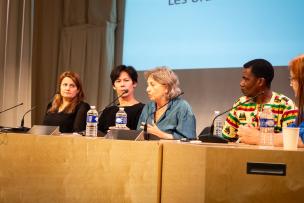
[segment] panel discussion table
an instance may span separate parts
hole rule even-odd
[[[97,202],[137,202],[141,203],[158,202],[174,203],[187,202],[304,202],[304,150],[286,151],[279,147],[262,148],[258,146],[250,146],[242,144],[210,144],[188,143],[176,141],[135,141],[109,140],[101,138],[92,138],[70,135],[53,136],[1,133],[0,138],[0,202],[43,202],[69,202],[73,203],[82,202],[86,203]]]

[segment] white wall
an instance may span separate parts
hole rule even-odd
[[[242,95],[239,86],[242,68],[227,68],[225,69],[204,69],[182,70],[177,70],[175,71],[179,77],[182,89],[185,93],[182,97],[190,103],[197,120],[197,133],[200,133],[203,128],[211,124],[214,110],[224,111],[232,107],[232,105],[236,99]],[[272,90],[284,94],[294,100],[292,89],[289,85],[289,72],[287,67],[275,67],[275,77],[272,83]],[[143,75],[143,72],[139,72],[139,83],[137,89],[136,95],[139,100],[147,103],[148,99],[145,91],[146,87],[146,82]],[[225,119],[226,115],[223,118]]]

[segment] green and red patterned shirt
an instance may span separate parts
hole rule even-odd
[[[274,117],[275,127],[274,129],[275,133],[281,132],[283,127],[287,126],[295,121],[297,112],[295,105],[293,101],[287,97],[281,94],[275,93],[277,92],[272,92],[272,96],[269,102],[265,104],[258,104],[251,101],[239,106],[236,108],[230,111],[226,119],[225,123],[223,127],[222,134],[223,137],[229,139],[237,138],[237,132],[239,125],[251,124],[255,127],[259,127],[259,115],[263,110],[264,106],[270,106],[272,110]],[[235,107],[240,103],[244,102],[250,98],[242,95],[234,104]]]

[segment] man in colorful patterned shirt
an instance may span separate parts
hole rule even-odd
[[[275,133],[282,132],[282,128],[294,122],[297,112],[293,101],[284,95],[271,91],[271,85],[274,75],[274,70],[272,64],[263,59],[255,59],[244,64],[240,84],[241,90],[244,95],[235,102],[233,106],[240,105],[229,112],[222,131],[222,136],[232,141],[236,141],[238,137],[237,133],[240,125],[259,128],[259,115],[265,106],[269,106],[272,108],[272,112],[274,116],[275,126]],[[252,97],[255,97],[251,101],[245,102]],[[246,131],[250,130],[250,128]]]

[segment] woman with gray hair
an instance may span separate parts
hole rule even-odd
[[[140,117],[138,124],[138,129],[147,125],[147,132],[156,136],[160,139],[176,139],[187,138],[192,139],[196,138],[196,120],[189,104],[184,100],[179,97],[182,93],[179,87],[179,80],[176,74],[168,67],[158,67],[144,73],[147,80],[147,87],[146,91],[151,102],[145,105]]]

